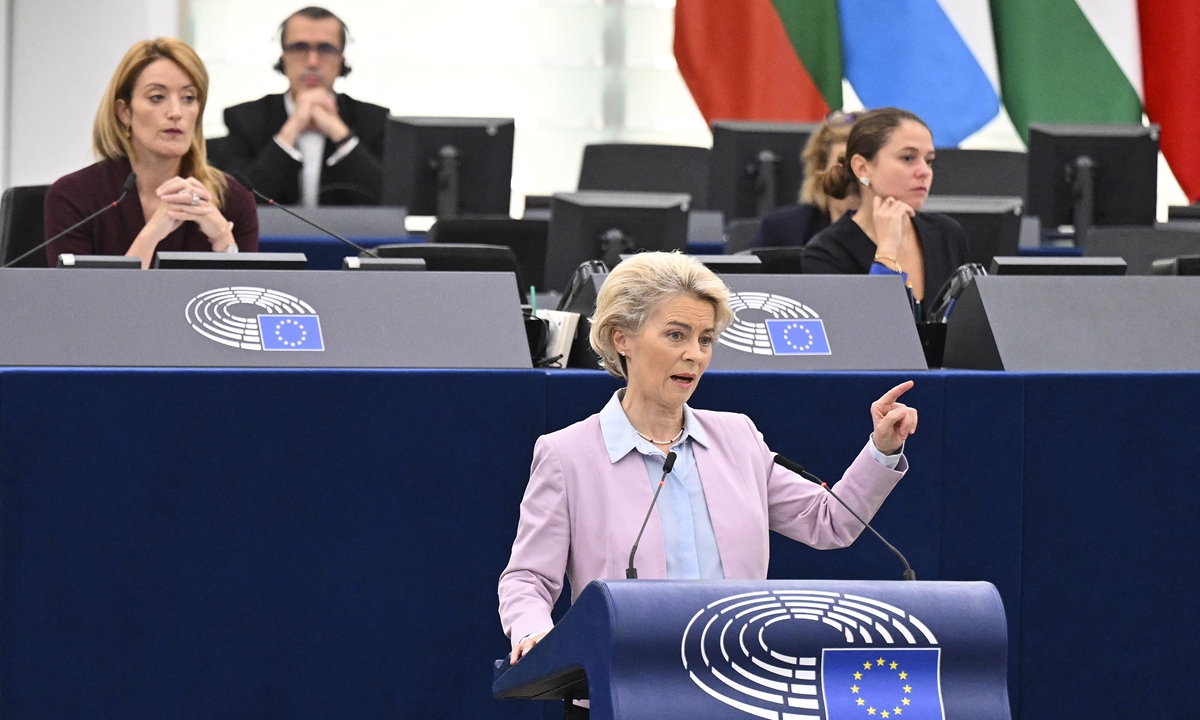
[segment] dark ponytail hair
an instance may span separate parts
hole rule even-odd
[[[917,122],[928,129],[927,125],[914,113],[894,107],[887,107],[871,111],[859,117],[851,128],[844,157],[839,159],[839,163],[820,175],[820,186],[823,194],[836,199],[842,199],[859,193],[859,180],[853,173],[850,160],[858,154],[869,162],[873,161],[880,149],[889,142],[894,131],[905,121]]]

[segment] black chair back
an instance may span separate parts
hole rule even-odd
[[[599,190],[674,193],[689,193],[694,208],[707,208],[708,202],[709,149],[701,147],[670,145],[620,143],[591,144],[585,147],[578,186],[578,190]]]
[[[15,186],[6,190],[0,198],[0,264],[5,264],[29,251],[44,241],[44,201],[49,185],[33,186]],[[46,254],[42,252],[36,252],[19,262],[14,267],[47,267]]]
[[[761,224],[761,220],[757,218],[745,218],[730,221],[726,227],[725,240],[725,254],[735,254],[743,252],[752,246],[757,238]]]
[[[765,247],[753,248],[743,251],[744,254],[752,254],[758,257],[761,263],[760,274],[802,274],[802,263],[804,250],[804,246],[781,246],[779,247]]]
[[[511,272],[516,276],[519,294],[523,303],[526,299],[525,284],[515,255],[510,248],[502,245],[429,243],[393,244],[376,246],[375,251],[381,258],[421,258],[426,261],[426,271],[487,272]]]
[[[427,242],[440,244],[499,245],[509,247],[516,257],[523,292],[532,284],[540,290],[545,289],[544,279],[549,229],[549,221],[542,219],[513,219],[506,216],[464,216],[456,218],[444,218],[437,220],[427,233]]]
[[[230,172],[230,168],[228,160],[229,156],[229,136],[223,136],[215,138],[206,138],[206,151],[208,163],[213,166],[226,172]]]

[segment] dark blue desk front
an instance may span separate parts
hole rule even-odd
[[[535,438],[597,410],[617,384],[599,373],[519,371],[302,371],[0,370],[0,712],[6,718],[312,717],[538,717],[538,705],[491,699],[489,663],[508,649],[496,615],[495,583],[506,561]],[[906,553],[922,579],[991,581],[1001,592],[1009,619],[1011,692],[1023,718],[1138,715],[1181,716],[1192,702],[1177,686],[1200,628],[1191,578],[1200,549],[1194,509],[1200,504],[1198,375],[1031,375],[923,372],[910,396],[922,421],[907,450],[913,468],[876,517],[879,530]],[[696,394],[694,405],[751,414],[771,446],[832,480],[868,438],[867,404],[902,378],[891,374],[740,374],[711,372]],[[843,551],[820,553],[778,538],[772,544],[772,578],[898,579],[894,558],[868,538]]]

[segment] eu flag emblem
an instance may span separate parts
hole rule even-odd
[[[824,649],[822,663],[822,688],[826,702],[827,720],[944,720],[940,689],[940,648],[922,649],[898,649],[878,647],[874,649]]]
[[[261,314],[257,316],[264,351],[323,351],[324,349],[318,315]]]
[[[830,355],[831,352],[822,319],[766,319],[766,323],[774,355]]]

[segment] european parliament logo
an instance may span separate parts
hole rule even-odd
[[[696,612],[684,631],[681,646],[683,669],[700,691],[736,714],[771,720],[944,720],[940,673],[941,648],[934,633],[915,616],[891,604],[854,594],[812,590],[774,590],[735,594],[710,603]]]
[[[318,315],[312,306],[296,297],[279,291],[257,287],[236,286],[214,289],[200,294],[190,300],[184,310],[188,324],[201,335],[217,343],[238,349],[258,351],[321,351],[325,349]]]
[[[263,350],[268,351],[324,351],[320,328],[318,315],[267,315],[259,314],[258,319]]]
[[[787,355],[832,355],[831,348],[824,323],[815,310],[793,299],[784,296],[760,292],[739,292],[730,294],[730,305],[734,312],[734,320],[718,339],[718,343],[735,350],[752,354],[780,356]]]
[[[822,670],[822,688],[826,703],[826,720],[863,720],[873,718],[887,720],[943,720],[939,678],[940,649],[827,649],[823,651]]]

